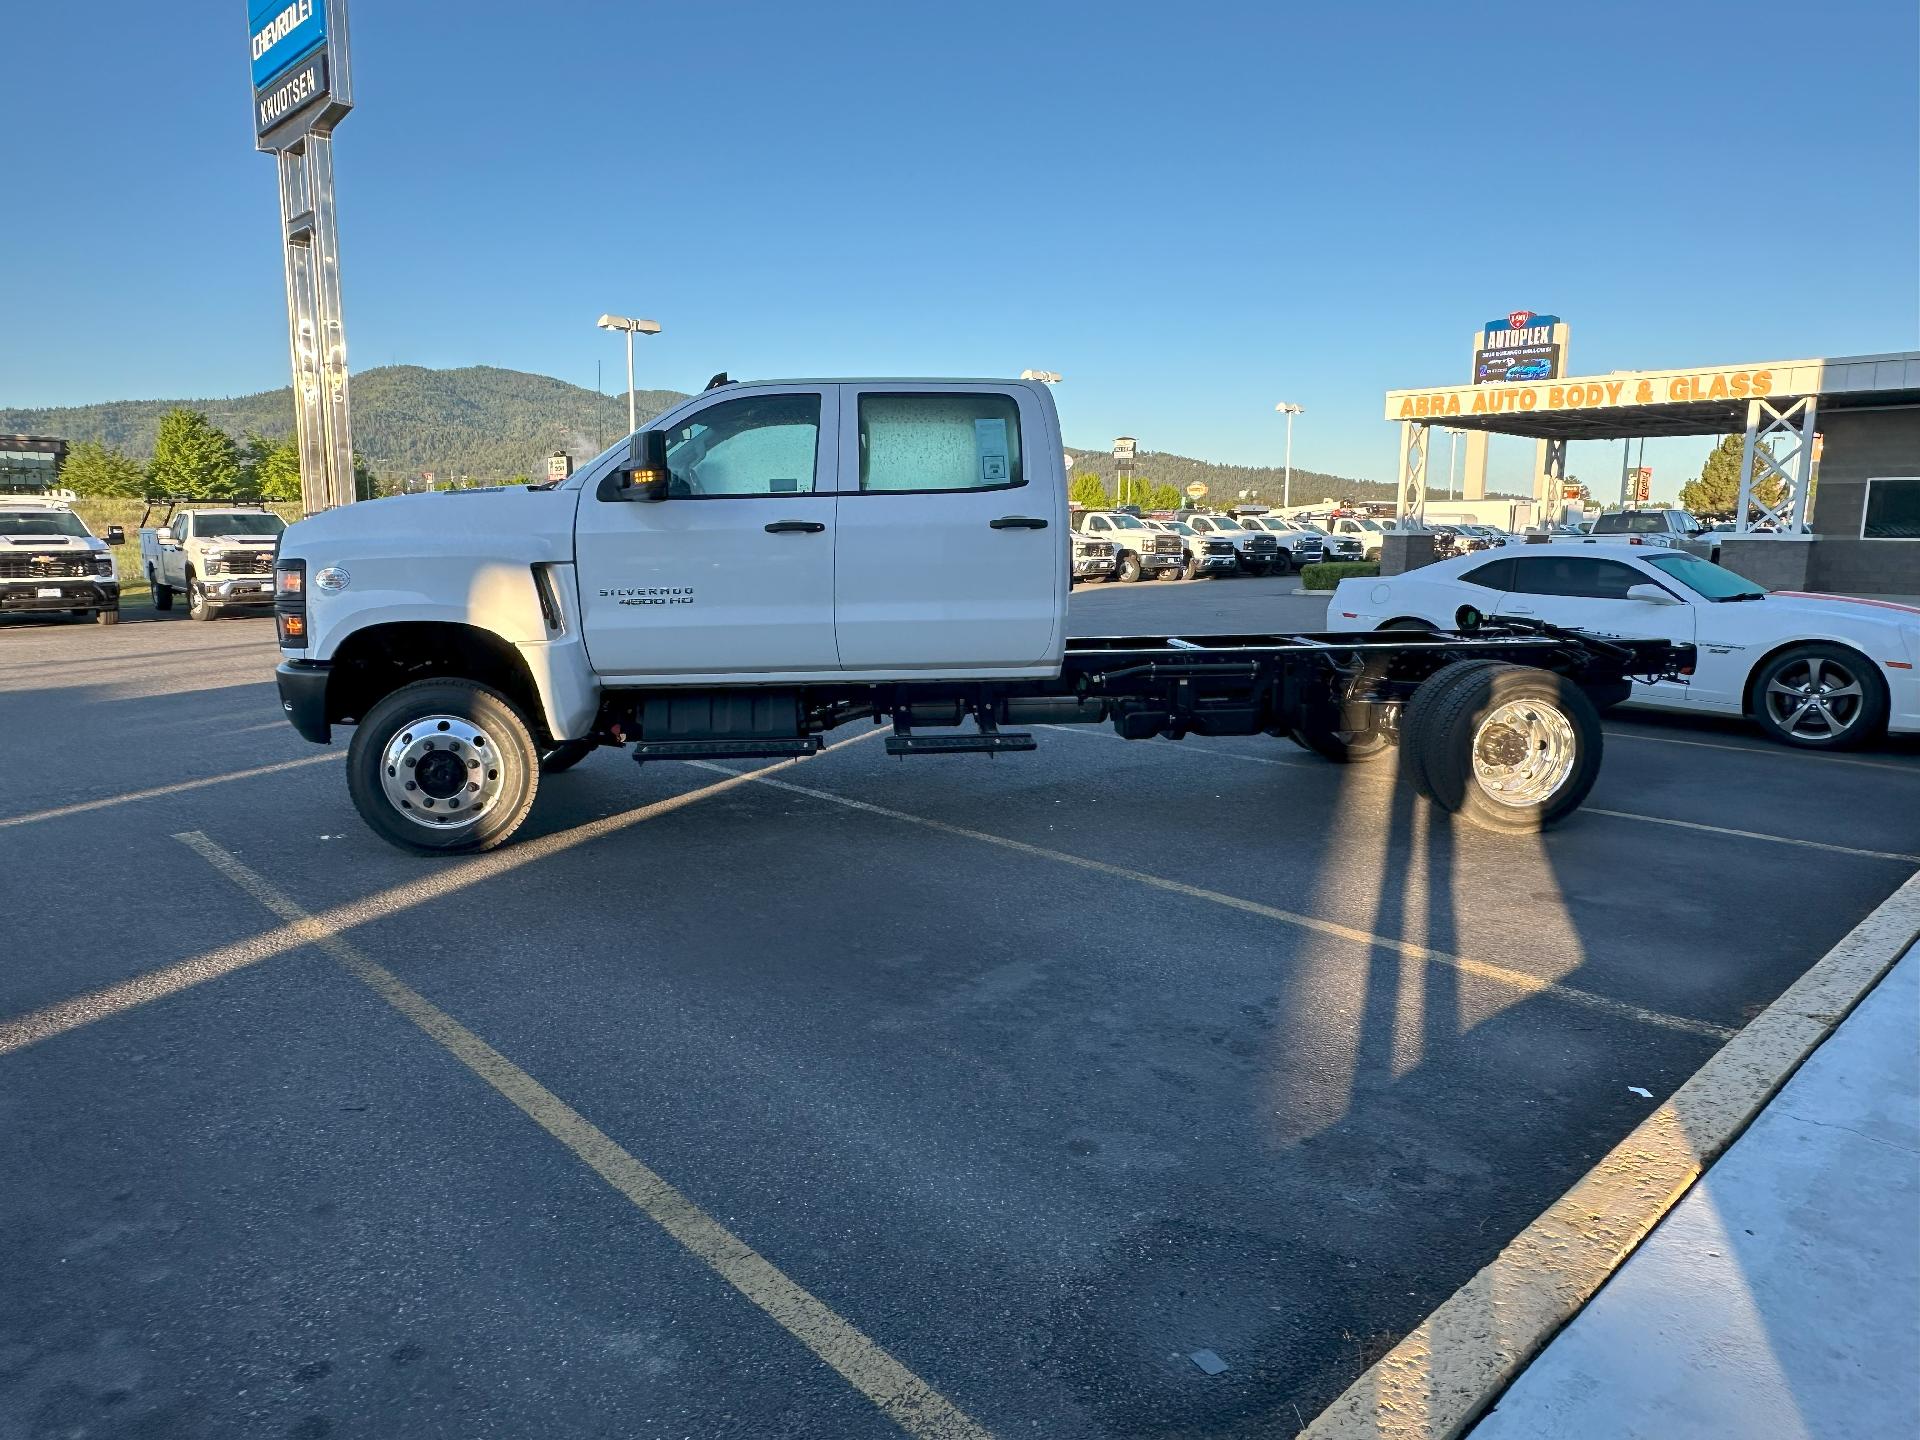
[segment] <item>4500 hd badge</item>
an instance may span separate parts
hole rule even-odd
[[[632,588],[603,588],[598,591],[600,598],[612,598],[619,604],[628,606],[694,604],[694,591],[692,587],[636,587]]]

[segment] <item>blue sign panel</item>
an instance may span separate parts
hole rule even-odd
[[[321,46],[326,40],[325,0],[249,0],[249,33],[253,86],[258,89]]]

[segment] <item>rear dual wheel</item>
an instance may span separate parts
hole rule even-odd
[[[1402,777],[1442,809],[1464,816],[1481,827],[1508,833],[1532,833],[1556,822],[1581,805],[1597,779],[1602,751],[1600,720],[1594,705],[1576,684],[1560,674],[1538,668],[1480,660],[1446,666],[1421,684],[1401,712]]]

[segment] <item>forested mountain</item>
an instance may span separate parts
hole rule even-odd
[[[432,470],[441,479],[465,474],[475,480],[500,481],[522,473],[544,479],[547,456],[562,449],[581,462],[626,431],[627,411],[625,392],[604,397],[552,377],[490,367],[437,370],[413,366],[387,366],[353,375],[351,401],[355,447],[386,482]],[[0,409],[0,433],[30,433],[104,442],[143,463],[150,459],[160,418],[175,406],[200,411],[237,439],[254,432],[274,441],[293,434],[294,414],[290,387],[241,397],[113,402],[46,409]],[[640,391],[637,398],[641,417],[653,416],[684,397],[671,391]]]
[[[626,431],[625,393],[603,396],[552,377],[491,367],[437,370],[414,366],[386,366],[352,376],[352,409],[355,446],[386,485],[430,471],[442,480],[463,476],[477,482],[497,482],[522,474],[543,479],[548,455],[563,449],[582,462]],[[0,433],[31,433],[102,442],[143,463],[150,459],[160,418],[175,406],[199,411],[238,440],[251,433],[276,441],[293,433],[294,419],[290,388],[237,397],[127,401],[42,409],[0,409]],[[1235,504],[1243,489],[1277,502],[1281,493],[1281,468],[1231,466],[1165,453],[1141,452],[1134,477],[1184,488],[1197,480],[1209,486],[1207,504]],[[1394,488],[1387,482],[1338,477],[1295,468],[1291,491],[1296,504],[1324,498],[1391,500]],[[1074,473],[1097,472],[1112,486],[1114,467],[1108,451],[1071,448]],[[685,397],[672,391],[640,391],[637,408],[644,419]]]

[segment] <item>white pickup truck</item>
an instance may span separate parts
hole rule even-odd
[[[171,610],[175,592],[185,592],[191,619],[209,621],[228,608],[269,608],[273,600],[271,577],[274,552],[286,523],[277,515],[260,505],[184,508],[186,501],[150,499],[139,533],[142,564],[151,586],[156,610]],[[163,510],[159,527],[145,524],[156,508]]]
[[[95,536],[63,497],[19,495],[0,497],[0,615],[19,613],[91,615],[97,624],[115,624],[119,618],[119,583],[110,547],[125,542],[121,525],[109,526],[104,540]]]
[[[1584,543],[1623,543],[1659,548],[1680,549],[1717,563],[1720,556],[1718,537],[1711,526],[1682,509],[1637,509],[1602,513],[1595,521]]]
[[[1661,641],[1599,642],[1514,624],[1467,635],[1068,636],[1067,494],[1058,421],[1045,384],[1021,381],[832,380],[735,383],[722,379],[555,485],[391,497],[324,512],[287,529],[275,567],[280,703],[300,735],[326,744],[335,725],[355,725],[346,765],[349,794],[368,825],[393,844],[426,854],[481,850],[506,841],[527,815],[541,779],[604,745],[646,761],[808,757],[842,724],[891,722],[892,755],[1033,750],[1036,741],[1007,724],[1111,722],[1121,736],[1286,735],[1338,761],[1378,757],[1407,736],[1408,773],[1446,809],[1501,830],[1537,829],[1580,804],[1599,765],[1599,721],[1582,688],[1691,663],[1691,649]]]

